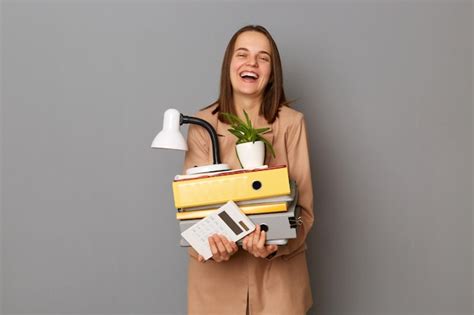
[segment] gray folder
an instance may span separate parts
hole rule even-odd
[[[266,225],[268,229],[266,233],[267,235],[267,243],[273,243],[281,245],[286,244],[288,239],[296,238],[296,228],[300,220],[299,216],[300,214],[300,210],[298,206],[296,206],[297,200],[297,194],[289,206],[288,211],[284,212],[280,212],[263,214],[247,215],[253,223],[261,225]],[[180,229],[181,233],[200,220],[183,220],[179,222]],[[180,245],[183,246],[190,246],[185,239],[181,238]]]

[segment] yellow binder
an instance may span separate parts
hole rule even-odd
[[[175,205],[176,208],[184,208],[215,204],[224,203],[230,200],[235,201],[239,201],[285,195],[290,194],[290,187],[287,166],[279,166],[265,169],[261,169],[248,171],[243,170],[235,172],[223,173],[215,175],[208,175],[202,178],[198,178],[175,180],[172,185]]]
[[[248,215],[253,214],[274,213],[279,212],[283,212],[287,211],[287,201],[282,203],[268,204],[260,204],[244,206],[239,207],[244,213]],[[176,219],[181,220],[198,219],[203,218],[212,213],[219,210],[217,207],[212,209],[207,209],[190,211],[178,212],[176,214]]]

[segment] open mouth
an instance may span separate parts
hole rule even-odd
[[[259,77],[259,75],[253,72],[249,71],[244,71],[240,73],[240,77],[246,82],[255,82]]]

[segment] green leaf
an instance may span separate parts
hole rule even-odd
[[[231,113],[220,113],[227,121],[231,127],[228,131],[237,138],[236,144],[259,141],[260,140],[264,142],[266,147],[270,150],[273,157],[276,157],[275,152],[272,146],[262,135],[272,130],[268,127],[257,129],[253,127],[250,119],[248,115],[244,109],[245,122],[239,117]]]
[[[257,135],[258,135],[255,129],[252,129],[251,132],[251,141],[254,142],[257,140]]]
[[[231,113],[221,113],[229,122],[232,125],[245,125],[245,123],[237,116]]]
[[[250,142],[245,139],[240,139],[242,140],[238,140],[236,144],[249,143],[247,142]]]
[[[264,142],[266,146],[270,149],[271,152],[273,157],[275,157],[276,156],[273,148],[270,142],[264,138],[262,137],[260,137],[260,140]]]
[[[247,122],[247,126],[250,128],[252,128],[252,125],[248,115],[245,110],[243,111]]]
[[[235,148],[235,153],[239,162],[239,163],[241,167],[242,169],[243,167],[243,166],[238,155],[236,147]]]
[[[262,128],[256,129],[256,132],[259,134],[264,134],[270,131],[271,129],[267,127],[266,128]]]
[[[250,133],[250,129],[245,126],[241,125],[237,126],[235,126],[234,129],[237,130],[238,130],[245,134],[249,134]]]
[[[238,138],[240,141],[240,139],[244,139],[245,137],[240,131],[231,129],[228,129],[228,131]]]
[[[245,127],[245,124],[243,120],[238,116],[230,113],[227,113],[227,114],[232,121],[232,124],[237,125],[244,125]]]

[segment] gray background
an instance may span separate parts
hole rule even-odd
[[[2,2],[1,223],[2,253],[1,259],[2,311],[6,314],[183,314],[186,310],[186,252],[177,246],[178,230],[172,203],[170,181],[181,169],[183,152],[150,150],[151,141],[161,127],[163,110],[173,106],[190,115],[216,98],[221,62],[226,43],[238,28],[249,23],[263,24],[274,36],[283,58],[286,92],[308,121],[317,220],[309,240],[309,262],[315,305],[310,314],[472,314],[472,239],[472,102],[473,4],[468,1],[361,1],[301,3],[240,2],[172,3],[145,1],[6,1]]]

